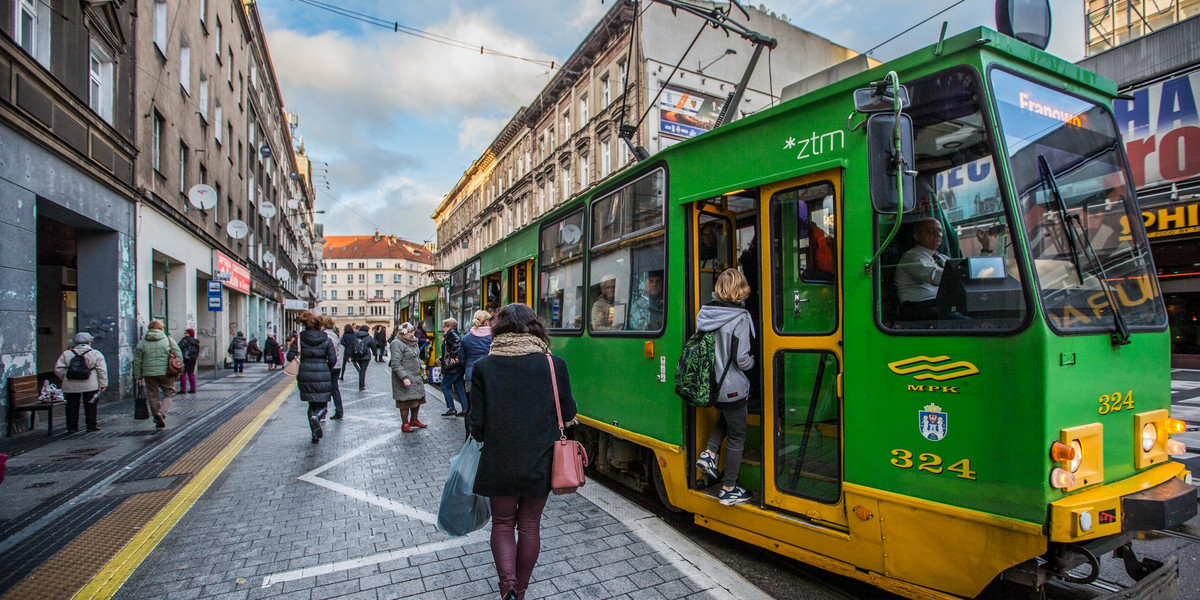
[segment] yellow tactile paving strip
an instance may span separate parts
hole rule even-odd
[[[6,593],[0,600],[22,600],[76,598],[110,598],[224,469],[292,390],[294,379],[285,379],[274,386],[162,472],[159,476],[182,475],[182,481],[171,489],[134,495],[65,547]]]

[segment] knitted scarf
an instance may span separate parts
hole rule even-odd
[[[491,345],[490,354],[501,356],[520,356],[534,353],[545,354],[549,353],[547,346],[540,338],[531,334],[511,333],[506,333],[495,336]]]

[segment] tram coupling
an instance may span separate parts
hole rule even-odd
[[[1148,558],[1138,558],[1131,544],[1138,533],[1133,531],[1079,543],[1054,543],[1045,555],[1018,565],[1004,572],[1001,578],[1041,592],[1049,583],[1056,580],[1070,585],[1089,586],[1112,592],[1103,596],[1089,597],[1093,600],[1147,600],[1174,597],[1179,591],[1179,572],[1177,558],[1172,556],[1163,561]],[[1113,558],[1121,559],[1126,572],[1136,584],[1122,588],[1100,578],[1101,564],[1100,557],[1111,552]]]

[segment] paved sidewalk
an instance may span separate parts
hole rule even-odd
[[[450,538],[436,528],[436,515],[449,460],[462,447],[463,420],[439,415],[446,410],[439,391],[428,385],[428,400],[419,417],[430,427],[410,434],[400,432],[399,415],[390,397],[390,376],[384,364],[372,362],[368,372],[368,391],[359,393],[353,370],[343,384],[346,419],[325,422],[325,437],[318,446],[310,443],[304,405],[294,390],[245,449],[144,561],[115,596],[122,599],[177,598],[277,598],[461,599],[498,597],[497,581],[488,542],[490,527],[462,538]],[[527,597],[563,599],[765,598],[761,592],[658,520],[592,481],[579,494],[550,497],[543,522],[542,551]]]

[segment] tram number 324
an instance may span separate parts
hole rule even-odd
[[[918,463],[913,460],[914,455],[911,451],[903,449],[895,449],[891,451],[893,457],[890,461],[893,466],[904,469],[909,469],[915,466],[917,470],[934,474],[949,473],[957,473],[958,478],[976,481],[976,472],[971,469],[970,460],[965,458],[954,463],[947,467],[943,467],[943,460],[940,456],[929,453],[921,453],[917,458]]]
[[[1126,393],[1115,392],[1110,395],[1106,394],[1099,397],[1099,406],[1098,411],[1100,415],[1105,415],[1111,412],[1116,412],[1124,410],[1134,410],[1134,403],[1133,392],[1131,390]]]

